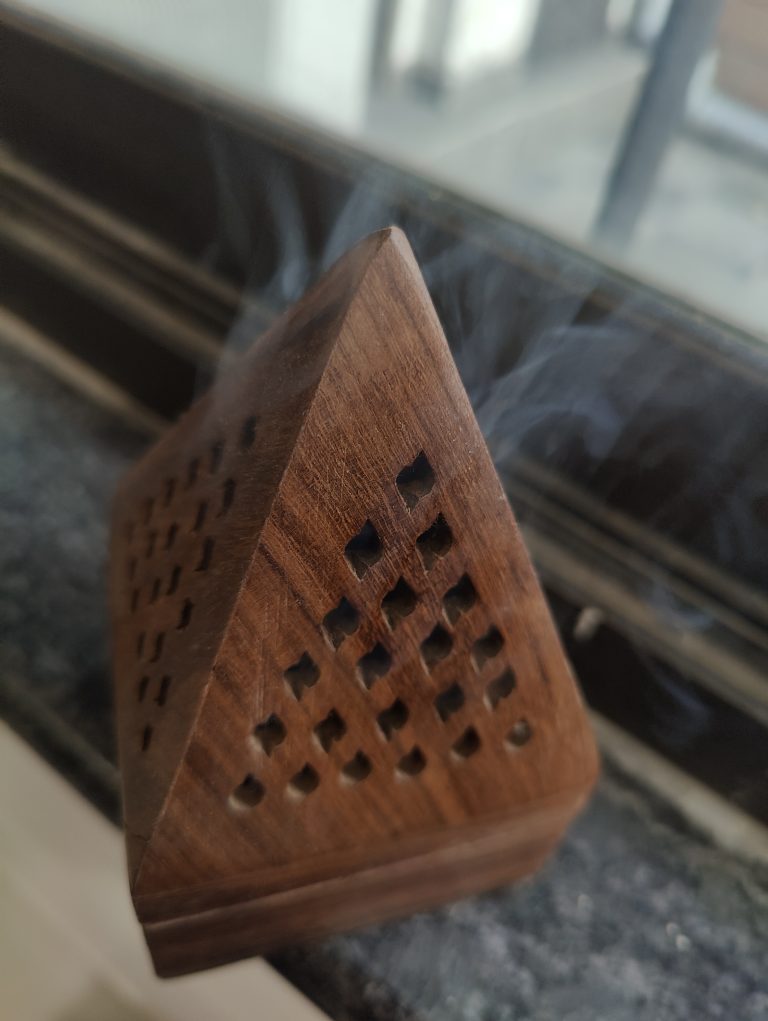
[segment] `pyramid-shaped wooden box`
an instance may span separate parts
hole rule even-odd
[[[400,914],[518,878],[539,866],[584,801],[597,772],[596,751],[578,694],[524,547],[408,244],[393,228],[364,239],[247,352],[123,480],[116,500],[112,571],[117,715],[131,890],[158,973],[172,976],[351,926]]]

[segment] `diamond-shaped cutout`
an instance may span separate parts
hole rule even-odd
[[[398,622],[411,614],[417,605],[418,597],[409,584],[401,577],[393,588],[384,597],[381,604],[383,613],[390,628],[394,629]]]
[[[421,498],[431,491],[435,483],[435,477],[434,472],[425,454],[422,450],[411,464],[402,469],[396,480],[398,491],[409,509],[414,508]]]
[[[262,784],[250,773],[240,785],[236,788],[231,797],[231,802],[232,806],[240,809],[251,809],[257,806],[263,799],[265,794],[265,790]]]
[[[496,657],[502,649],[504,641],[503,636],[497,627],[492,625],[483,636],[482,636],[473,644],[472,651],[472,660],[477,670],[480,670],[487,661]]]
[[[398,698],[389,707],[378,714],[377,719],[378,726],[386,739],[390,740],[394,733],[405,725],[408,719],[409,713],[407,707],[403,701]]]
[[[323,750],[327,753],[330,749],[333,743],[339,741],[343,737],[346,732],[346,726],[343,720],[336,710],[332,709],[328,714],[314,729],[315,736]]]
[[[454,623],[463,614],[472,608],[477,601],[477,592],[468,574],[464,574],[455,585],[446,592],[443,598],[444,611],[449,622]]]
[[[375,647],[358,661],[357,669],[359,678],[367,689],[371,688],[375,681],[386,674],[390,669],[392,660],[390,655],[380,642]]]
[[[434,703],[437,712],[441,720],[445,722],[462,708],[465,703],[465,696],[461,687],[456,682],[444,690],[435,698]]]
[[[472,756],[480,749],[481,743],[480,738],[476,730],[472,727],[468,727],[458,739],[453,743],[452,750],[455,756],[462,759],[466,759]]]
[[[312,793],[319,786],[319,776],[316,770],[309,764],[305,764],[303,768],[291,778],[288,787],[288,794],[296,800],[300,800]]]
[[[275,749],[285,740],[286,734],[285,726],[277,715],[273,713],[265,720],[257,725],[254,729],[253,735],[255,743],[264,753],[270,756]]]
[[[305,690],[314,686],[319,678],[319,669],[308,653],[304,652],[298,661],[287,669],[284,673],[284,677],[292,693],[297,700],[301,699]]]
[[[346,597],[342,597],[338,605],[324,616],[322,625],[323,631],[330,644],[335,648],[339,647],[346,637],[352,634],[358,629],[360,621],[360,614]]]
[[[443,515],[441,513],[430,527],[423,532],[417,539],[416,544],[424,566],[427,571],[431,570],[437,561],[446,555],[453,543],[453,538],[451,530]]]
[[[342,780],[347,784],[352,785],[360,782],[366,779],[370,774],[372,770],[372,764],[366,755],[359,750],[354,757],[343,766],[341,773]]]
[[[442,625],[438,624],[421,644],[421,655],[428,670],[433,670],[437,664],[449,655],[453,645],[453,639],[450,634]]]
[[[422,751],[418,746],[414,746],[414,748],[400,759],[397,765],[397,770],[398,774],[404,777],[412,777],[417,775],[422,772],[426,765],[426,759]]]
[[[345,557],[358,578],[362,579],[369,569],[380,560],[383,552],[382,544],[379,536],[371,521],[367,520],[358,534],[349,541],[345,548]]]
[[[488,706],[492,709],[496,709],[500,702],[508,697],[512,692],[516,685],[516,679],[513,671],[508,668],[491,682],[488,685],[486,689],[486,698]]]

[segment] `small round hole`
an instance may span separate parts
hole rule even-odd
[[[521,747],[528,743],[532,735],[532,730],[527,720],[521,719],[516,722],[507,736],[506,740],[512,747],[517,748]]]

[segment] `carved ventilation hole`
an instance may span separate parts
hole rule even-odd
[[[214,545],[214,539],[208,536],[204,541],[201,553],[201,557],[195,571],[207,571],[211,563]]]
[[[328,753],[333,743],[340,740],[346,732],[346,726],[343,720],[334,708],[332,709],[324,719],[314,728],[314,732],[320,745],[325,752]]]
[[[289,795],[296,799],[302,799],[313,792],[319,786],[319,777],[317,771],[309,764],[305,764],[303,768],[291,778],[288,787],[288,791]]]
[[[259,805],[265,795],[265,788],[252,774],[248,774],[243,781],[235,790],[231,796],[231,802],[233,807],[241,809],[251,809]]]
[[[258,746],[267,756],[271,756],[272,752],[286,739],[286,728],[278,716],[273,713],[265,720],[254,728],[253,736],[255,742]]]
[[[360,621],[359,613],[346,597],[342,597],[338,605],[332,610],[327,613],[322,622],[323,631],[328,641],[334,648],[338,648],[347,636],[351,635],[358,629]]]
[[[145,632],[140,632],[137,637],[136,644],[136,654],[138,658],[141,658],[143,655],[145,643]]]
[[[138,688],[138,700],[140,703],[144,700],[149,684],[150,680],[148,676],[142,676],[139,683]]]
[[[169,527],[166,536],[165,547],[166,551],[172,547],[178,532],[178,525],[174,522]]]
[[[207,502],[203,500],[199,503],[193,525],[193,531],[198,532],[202,529],[207,513]]]
[[[222,499],[221,508],[219,514],[221,516],[225,515],[231,507],[233,502],[236,488],[236,483],[234,479],[229,478],[223,483],[222,494]]]
[[[357,666],[358,676],[366,689],[370,689],[377,679],[385,675],[391,667],[391,656],[380,642],[373,649],[359,660]]]
[[[468,727],[452,746],[452,750],[455,756],[464,759],[468,758],[475,754],[480,748],[481,742],[476,730],[472,727]]]
[[[421,644],[421,653],[424,663],[428,670],[432,671],[439,662],[449,655],[453,645],[453,640],[450,633],[439,623]]]
[[[151,743],[153,732],[152,725],[148,724],[143,728],[141,743],[141,748],[143,752],[147,751]]]
[[[246,450],[250,448],[255,441],[256,436],[257,416],[249,416],[242,424],[240,436],[240,446],[242,450]]]
[[[305,690],[312,687],[317,683],[319,676],[319,669],[308,653],[304,652],[299,660],[284,672],[284,678],[296,700],[300,700]]]
[[[186,488],[191,488],[197,480],[200,466],[200,459],[197,457],[191,459],[188,465],[186,481]]]
[[[176,479],[170,478],[165,481],[164,500],[164,504],[167,508],[171,503],[173,499],[176,487]]]
[[[210,451],[209,469],[211,474],[217,472],[222,462],[224,449],[224,443],[221,439],[212,444]]]
[[[383,552],[383,547],[379,536],[370,520],[367,520],[358,534],[349,541],[345,548],[345,557],[358,578],[362,579],[370,567],[379,561]]]
[[[175,565],[172,571],[167,592],[168,596],[174,594],[177,590],[182,570],[181,566]]]
[[[442,514],[440,514],[430,527],[421,534],[416,541],[417,548],[421,557],[425,570],[430,571],[440,557],[444,557],[451,547],[453,542],[451,530]]]
[[[387,740],[391,739],[395,731],[400,730],[406,723],[409,717],[409,713],[406,705],[398,698],[389,707],[378,714],[377,721],[379,727],[382,733]]]
[[[170,687],[171,681],[170,676],[166,675],[162,677],[158,694],[155,699],[156,704],[161,707],[165,705]]]
[[[487,661],[497,656],[501,650],[504,640],[502,635],[496,626],[491,626],[485,634],[475,642],[472,648],[472,659],[477,670],[480,670]]]
[[[150,663],[156,663],[161,658],[165,636],[164,632],[158,632],[155,638],[154,650],[150,659]]]
[[[159,577],[154,579],[148,602],[152,604],[156,602],[159,596],[161,581]]]
[[[189,599],[185,599],[181,609],[179,621],[177,625],[177,630],[183,630],[189,625],[191,618],[193,607],[194,604]]]
[[[517,721],[507,736],[506,740],[512,746],[516,748],[524,746],[530,739],[532,735],[531,725],[524,719]]]
[[[370,774],[372,770],[372,765],[370,761],[363,752],[358,751],[352,759],[344,765],[341,771],[341,777],[343,782],[347,784],[352,785],[365,780]]]
[[[456,682],[443,691],[435,698],[434,703],[437,712],[441,720],[445,722],[462,708],[465,703],[465,696],[461,687]]]
[[[384,596],[381,607],[389,627],[393,629],[400,620],[410,615],[417,605],[417,595],[405,580],[401,577],[393,589]]]
[[[434,472],[426,456],[422,450],[417,456],[413,462],[402,470],[397,476],[396,484],[401,496],[409,509],[415,507],[419,500],[431,491],[435,483],[435,477]]]
[[[147,559],[151,558],[154,552],[157,536],[157,532],[153,530],[154,531],[148,532],[147,541],[145,552],[145,556]]]
[[[443,601],[444,611],[449,622],[454,623],[460,616],[468,611],[477,601],[477,593],[473,584],[468,575],[464,574],[454,586],[446,592]]]
[[[510,695],[516,686],[516,681],[514,673],[511,669],[507,669],[499,676],[488,684],[486,691],[486,698],[488,706],[492,709],[496,709],[499,703]]]
[[[418,746],[414,746],[412,750],[401,758],[397,765],[397,773],[404,777],[411,777],[420,774],[426,766],[426,760],[424,755]]]

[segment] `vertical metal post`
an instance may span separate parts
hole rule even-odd
[[[627,244],[650,195],[666,148],[683,115],[690,79],[700,56],[713,37],[723,0],[673,0],[665,25],[655,47],[653,59],[640,95],[630,119],[607,185],[602,204],[593,229],[593,238],[598,244],[619,248]]]
[[[391,56],[392,40],[399,9],[399,0],[376,0],[371,44],[368,99],[370,105],[377,95],[389,82],[391,74]]]
[[[458,8],[458,0],[428,0],[425,11],[423,39],[420,58],[412,76],[425,93],[433,99],[439,98],[445,92],[447,81],[447,53]]]

